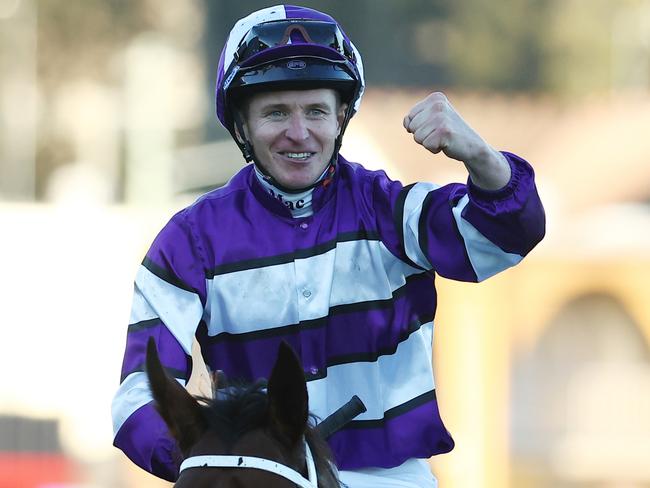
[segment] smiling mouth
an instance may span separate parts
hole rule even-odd
[[[313,152],[281,152],[280,154],[284,157],[290,160],[299,162],[301,161],[305,161],[315,154],[317,153]]]

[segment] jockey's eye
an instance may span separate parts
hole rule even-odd
[[[327,112],[322,109],[318,108],[311,108],[313,109],[309,109],[308,114],[309,116],[316,117],[321,117],[327,114]]]
[[[284,117],[287,115],[284,111],[275,109],[277,110],[272,110],[268,112],[265,116],[269,118],[275,119],[279,119]]]

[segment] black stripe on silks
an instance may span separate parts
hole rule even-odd
[[[433,315],[419,317],[410,323],[406,330],[402,333],[395,344],[378,350],[373,352],[358,353],[329,357],[324,368],[315,373],[305,372],[306,382],[322,379],[327,376],[327,368],[340,365],[363,362],[376,362],[380,357],[395,354],[400,344],[408,339],[412,333],[416,332],[424,324],[433,320]]]
[[[474,281],[478,281],[477,275],[469,256],[469,253],[465,244],[465,240],[454,217],[454,224],[453,228],[455,229],[456,236],[459,242],[463,243],[462,248],[465,259],[475,278]],[[462,196],[457,198],[452,201],[452,207],[455,207],[458,203]],[[467,207],[461,212],[461,219],[464,212],[466,211]]]
[[[183,371],[173,368],[163,366],[164,369],[170,377],[183,380],[188,381],[189,377],[189,374],[187,374]],[[139,372],[146,372],[145,363],[143,362],[133,369],[123,374],[120,379],[120,384],[131,374]]]
[[[382,356],[386,356],[395,354],[400,344],[405,341],[424,324],[433,321],[434,315],[431,314],[419,317],[411,322],[398,338],[397,342],[389,347],[386,347],[373,352],[351,354],[335,356],[328,358],[326,367],[359,362],[376,362]]]
[[[164,281],[176,287],[192,293],[197,293],[193,288],[186,284],[166,269],[160,266],[147,257],[146,256],[141,264],[146,268],[153,274]]]
[[[163,323],[160,318],[157,317],[155,318],[141,321],[133,324],[129,324],[128,328],[127,333],[136,332],[143,330],[150,329]]]
[[[406,247],[404,241],[404,210],[405,202],[409,192],[415,186],[415,182],[411,184],[403,187],[398,196],[393,215],[394,224],[398,234],[400,244],[403,250],[404,261],[411,266],[417,269],[424,269],[410,259],[406,252]]]
[[[391,298],[338,305],[330,308],[327,316],[315,319],[307,320],[294,324],[255,331],[236,334],[226,332],[222,332],[216,335],[205,338],[206,344],[212,344],[224,341],[246,342],[256,340],[288,335],[297,333],[301,330],[310,329],[315,329],[326,326],[328,322],[328,318],[334,315],[349,313],[391,308],[394,301],[404,296],[408,285],[412,282],[421,279],[429,280],[430,276],[426,273],[420,273],[406,278],[406,283],[394,291]]]
[[[364,240],[375,241],[380,240],[378,232],[373,230],[363,230],[338,234],[335,239],[329,241],[310,248],[302,249],[289,253],[266,257],[246,260],[220,265],[215,267],[206,274],[206,279],[211,279],[215,276],[235,272],[289,263],[297,259],[303,259],[323,254],[335,248],[338,243]]]
[[[429,192],[423,201],[422,208],[418,223],[418,243],[423,254],[428,260],[428,247],[429,243],[428,222],[428,217],[430,208],[433,203],[433,192]]]
[[[343,429],[355,429],[378,428],[382,428],[387,421],[397,417],[429,402],[436,400],[436,393],[434,389],[412,399],[405,403],[386,411],[382,419],[364,420],[354,420],[348,423]]]

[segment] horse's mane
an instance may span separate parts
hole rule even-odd
[[[204,396],[197,398],[201,405],[201,409],[209,429],[219,433],[220,439],[230,446],[239,438],[248,432],[268,426],[269,422],[269,403],[266,391],[266,381],[260,380],[252,384],[232,382],[227,388],[219,390],[212,399]],[[333,468],[333,456],[328,445],[320,436],[314,426],[317,420],[312,414],[305,433],[305,437],[311,449],[319,476],[319,487],[339,486],[338,476]]]

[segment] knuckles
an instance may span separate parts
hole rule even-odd
[[[452,135],[452,130],[447,123],[441,123],[436,129],[437,132],[442,139],[447,139],[451,137]]]
[[[453,137],[453,126],[454,111],[448,99],[444,93],[440,92],[433,92],[420,102],[404,117],[403,122],[404,128],[413,135],[413,139],[419,144],[434,153],[440,152],[442,146]]]
[[[426,97],[425,101],[434,108],[438,108],[442,110],[446,110],[449,104],[449,101],[445,94],[441,92],[434,92]]]

